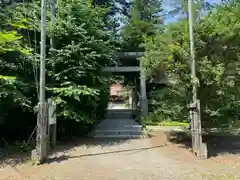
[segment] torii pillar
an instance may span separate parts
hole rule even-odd
[[[140,113],[141,117],[147,117],[148,115],[148,102],[146,90],[146,75],[142,68],[141,67],[140,74]]]

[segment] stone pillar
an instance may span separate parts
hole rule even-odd
[[[133,104],[132,91],[130,91],[130,93],[128,95],[128,104],[131,109],[132,109]]]
[[[136,90],[134,86],[131,91],[132,101],[132,107],[131,105],[132,109],[136,109],[137,107],[136,98],[137,94],[136,96]]]
[[[141,117],[145,117],[148,116],[148,101],[146,93],[146,75],[142,69],[140,71],[140,113]]]

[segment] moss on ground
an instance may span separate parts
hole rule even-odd
[[[157,126],[176,126],[185,127],[189,125],[189,123],[185,122],[172,121],[168,121],[154,122],[149,121],[145,122],[146,125]]]

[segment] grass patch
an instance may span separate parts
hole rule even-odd
[[[149,121],[145,122],[146,125],[157,126],[176,126],[185,127],[189,125],[189,123],[185,122],[172,121],[168,121],[154,122]]]

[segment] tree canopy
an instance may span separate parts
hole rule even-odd
[[[60,1],[56,5],[56,18],[54,22],[50,23],[50,13],[48,10],[47,25],[47,72],[46,76],[47,80],[46,87],[47,93],[47,97],[52,97],[57,105],[57,113],[60,126],[63,121],[75,122],[78,121],[80,125],[87,124],[94,124],[103,114],[108,102],[108,87],[111,80],[108,76],[102,73],[102,68],[113,63],[113,55],[115,48],[115,41],[113,37],[113,32],[106,29],[106,19],[107,9],[100,7],[94,7],[89,0]],[[0,97],[1,107],[5,107],[0,115],[1,119],[13,119],[11,111],[23,105],[29,108],[20,114],[24,114],[29,113],[33,116],[31,121],[35,122],[33,114],[33,110],[38,101],[38,74],[39,68],[40,14],[41,7],[39,2],[32,2],[28,3],[11,5],[1,11],[1,19],[6,20],[0,22],[7,22],[1,26],[0,40],[1,54],[1,82]],[[56,49],[50,49],[50,37],[55,39]],[[3,88],[2,87],[8,88],[8,91]],[[63,127],[67,127],[66,123]]]
[[[194,31],[195,31],[196,56],[198,73],[197,73],[199,85],[198,92],[198,96],[201,101],[202,118],[205,126],[210,126],[231,123],[239,118],[240,103],[239,94],[239,85],[240,79],[239,72],[239,39],[238,35],[239,23],[239,4],[235,1],[231,1],[217,6],[210,11],[208,15],[198,19],[195,23]],[[179,120],[187,120],[188,114],[187,104],[191,102],[191,90],[193,81],[190,71],[189,46],[188,23],[186,19],[183,19],[178,22],[169,25],[165,28],[165,32],[157,34],[154,39],[147,40],[145,45],[146,53],[142,63],[149,75],[155,72],[156,69],[165,69],[169,82],[168,87],[164,89],[153,92],[153,97],[152,101],[155,105],[155,113],[164,119]]]
[[[161,14],[163,10],[162,7],[162,1],[160,0],[133,0],[131,8],[131,14],[130,14],[128,22],[124,28],[122,29],[121,34],[123,41],[123,49],[125,49],[128,51],[142,51],[143,49],[141,46],[144,41],[144,38],[152,36],[161,29],[161,25],[163,24],[163,19],[161,18]]]

